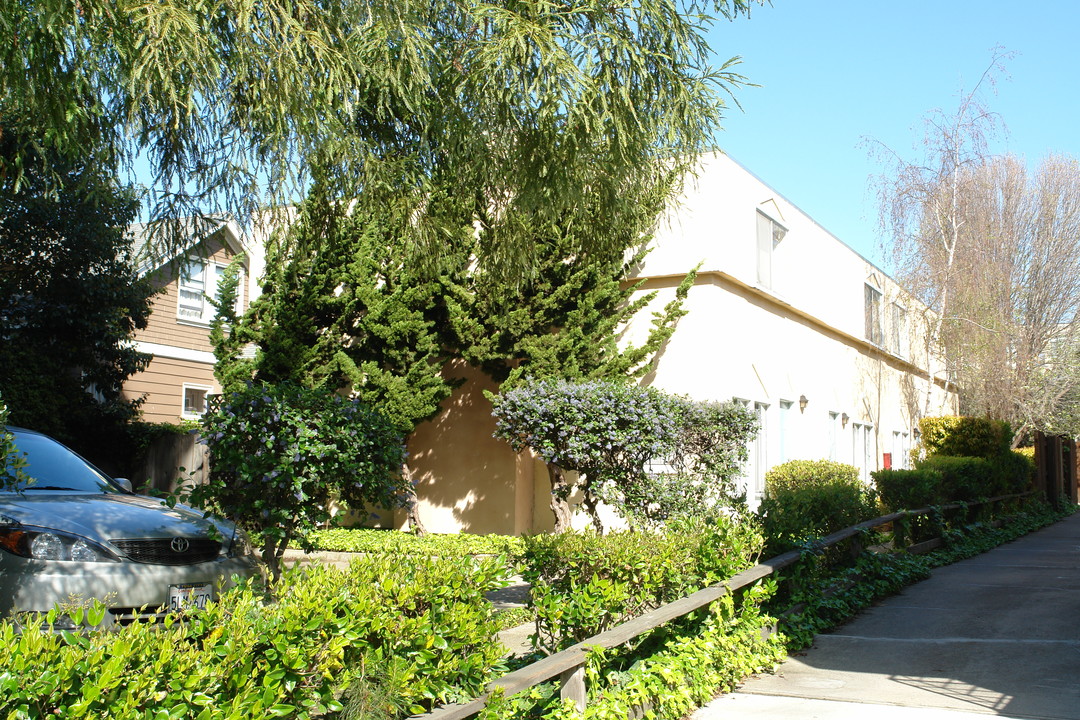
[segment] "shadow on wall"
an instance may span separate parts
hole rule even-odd
[[[416,477],[421,518],[428,530],[435,532],[457,532],[514,534],[517,530],[518,485],[516,455],[505,442],[494,439],[495,421],[491,414],[491,404],[483,394],[484,389],[495,391],[498,387],[479,371],[471,368],[455,367],[450,372],[467,379],[445,404],[443,412],[430,421],[419,426],[409,441],[410,460]],[[531,499],[532,485],[527,490]]]

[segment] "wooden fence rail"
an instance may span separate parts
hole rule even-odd
[[[488,693],[468,703],[444,706],[422,715],[413,716],[413,720],[466,720],[474,717],[483,710],[491,693],[500,690],[508,697],[558,677],[561,685],[560,697],[572,699],[580,711],[585,709],[586,699],[584,673],[587,654],[590,648],[615,648],[670,621],[688,614],[797,562],[802,556],[802,550],[793,550],[760,563],[731,577],[727,580],[700,590],[688,596],[662,606],[490,682]],[[833,533],[819,540],[815,545],[819,549],[827,548],[859,535],[865,531],[892,523],[902,523],[914,517],[977,507],[1031,496],[1039,491],[1031,491],[977,502],[924,508],[885,515]]]

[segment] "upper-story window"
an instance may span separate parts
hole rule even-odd
[[[195,259],[188,261],[181,275],[178,284],[179,291],[177,316],[180,321],[202,324],[208,324],[213,320],[216,311],[209,299],[217,299],[218,285],[227,267],[210,260]]]
[[[898,356],[907,358],[908,353],[908,343],[907,312],[905,308],[898,303],[893,303],[891,307],[890,330],[890,349]]]
[[[881,319],[881,305],[882,295],[881,291],[868,282],[864,285],[865,325],[865,339],[879,346],[883,344],[883,335]]]
[[[772,258],[774,249],[783,239],[787,233],[787,229],[758,209],[757,214],[757,282],[764,287],[771,288],[772,284]]]

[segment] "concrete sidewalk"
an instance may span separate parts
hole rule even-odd
[[[877,720],[959,720],[985,715],[1046,720],[1080,720],[1080,518],[1080,514],[984,554],[934,571],[931,577],[874,606],[830,634],[818,636],[813,647],[788,659],[774,674],[750,679],[736,692],[720,697],[691,715],[692,720],[842,720],[871,717]]]

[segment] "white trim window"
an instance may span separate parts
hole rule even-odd
[[[899,303],[893,303],[891,306],[890,328],[891,332],[891,349],[898,357],[905,358],[908,356],[907,310]]]
[[[209,386],[184,383],[182,387],[182,398],[181,417],[188,419],[196,419],[200,418],[205,414],[207,407],[207,400],[214,389]]]
[[[883,336],[881,318],[881,304],[882,292],[868,282],[864,286],[864,296],[865,316],[864,323],[865,339],[876,345],[881,346],[883,342]]]
[[[784,238],[788,230],[763,212],[758,209],[756,226],[757,244],[757,280],[760,285],[766,288],[772,288],[772,259],[774,250]]]
[[[227,266],[210,260],[192,259],[187,262],[178,280],[178,298],[177,317],[179,322],[203,325],[209,325],[214,318],[216,311],[210,300],[217,297],[219,284]],[[239,293],[237,299],[237,312],[241,311]]]

